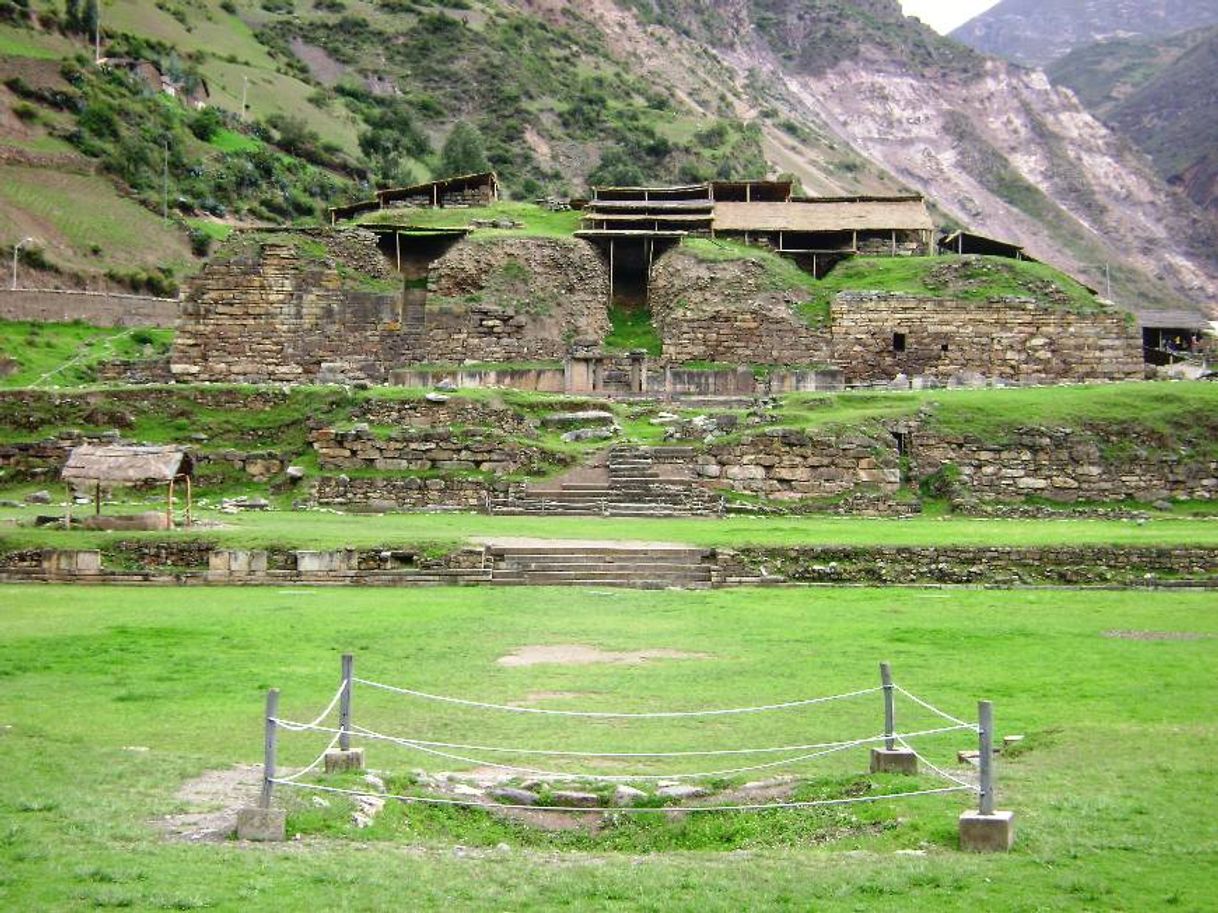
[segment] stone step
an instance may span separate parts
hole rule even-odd
[[[546,572],[600,572],[604,571],[625,572],[644,576],[678,574],[697,576],[709,575],[709,569],[699,564],[654,562],[650,563],[632,562],[597,561],[577,562],[533,561],[513,559],[507,562],[501,567],[497,566],[494,570],[517,570],[525,572],[541,571]]]
[[[709,573],[705,576],[677,575],[633,575],[619,571],[591,572],[532,571],[518,576],[506,576],[496,575],[491,581],[497,584],[513,580],[533,585],[611,585],[638,586],[642,585],[669,586],[704,584],[709,585],[711,581]]]
[[[689,547],[646,547],[630,548],[626,547],[566,546],[555,548],[541,548],[534,546],[508,546],[496,545],[489,550],[493,558],[559,559],[564,560],[583,557],[624,560],[680,559],[690,562],[699,562],[707,553],[704,549]]]

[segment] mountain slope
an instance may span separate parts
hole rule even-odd
[[[1058,0],[1003,0],[994,7],[952,32],[950,36],[981,52],[1029,66],[1043,66],[1077,48],[1096,42],[1118,38],[1166,36],[1202,26],[1218,24],[1218,6],[1210,0],[1085,0],[1081,2],[1062,2]]]
[[[1098,286],[1111,263],[1114,295],[1123,303],[1149,307],[1218,300],[1218,242],[1190,202],[1167,189],[1148,163],[1042,76],[984,57],[903,16],[895,0],[465,0],[461,8],[419,0],[227,0],[186,5],[166,0],[146,20],[134,17],[132,0],[115,0],[136,34],[120,39],[126,49],[173,35],[187,44],[148,44],[164,58],[174,53],[205,76],[229,71],[251,76],[252,115],[244,130],[269,142],[286,142],[259,88],[272,79],[294,86],[283,111],[321,134],[305,146],[357,179],[329,195],[367,193],[367,183],[426,177],[440,165],[437,151],[455,124],[468,120],[483,131],[487,156],[516,198],[582,192],[588,183],[697,180],[792,172],[809,192],[823,194],[887,193],[915,188],[929,194],[944,225],[962,224],[1025,244],[1037,257],[1071,270]],[[261,216],[289,218],[309,201],[291,187],[258,203]],[[221,106],[231,105],[232,80],[212,95]],[[237,51],[229,52],[219,35],[231,26]]]

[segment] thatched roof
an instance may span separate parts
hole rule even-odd
[[[461,192],[474,188],[489,187],[496,196],[498,192],[498,178],[495,172],[478,173],[456,176],[403,187],[378,190],[375,195],[382,204],[419,196],[442,195],[452,192]]]
[[[762,203],[717,202],[715,208],[715,230],[719,232],[770,231],[814,232],[853,231],[929,231],[935,227],[923,200],[919,197],[885,199],[799,200],[783,203]]]
[[[193,468],[190,456],[184,449],[174,447],[105,445],[82,445],[72,449],[62,473],[62,478],[67,481],[79,481],[130,484],[146,482],[166,482],[190,474]]]

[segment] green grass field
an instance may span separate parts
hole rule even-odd
[[[0,751],[6,782],[0,793],[0,905],[6,909],[418,910],[901,911],[1209,911],[1218,886],[1218,801],[1210,786],[1218,734],[1211,711],[1218,703],[1218,619],[1211,594],[846,591],[613,592],[575,589],[393,591],[304,589],[95,590],[33,586],[0,588]],[[891,660],[900,683],[954,713],[971,717],[978,697],[994,699],[999,733],[1026,735],[1022,750],[999,761],[1000,804],[1018,815],[1018,843],[1010,856],[970,857],[955,850],[955,818],[969,800],[957,795],[856,806],[828,815],[792,812],[610,827],[593,841],[504,825],[482,813],[387,810],[371,829],[351,829],[340,801],[323,810],[290,795],[289,831],[303,838],[278,846],[169,843],[154,822],[186,807],[174,794],[190,777],[261,758],[261,708],[266,687],[282,688],[284,716],[305,719],[324,706],[336,685],[339,653],[351,650],[364,677],[477,699],[567,708],[692,709],[779,701],[872,686],[880,659]],[[671,747],[773,744],[873,725],[880,706],[863,698],[853,717],[810,709],[706,724],[555,727],[547,718],[454,711],[359,690],[356,722],[417,737],[476,736],[487,743]],[[498,666],[496,658],[529,644],[584,644],[612,650],[668,648],[705,656],[635,665]],[[441,764],[373,743],[369,766],[394,773]],[[866,775],[864,751],[815,774],[851,775],[859,789],[887,785]],[[283,764],[301,765],[318,750],[317,738],[300,735],[283,740]],[[969,741],[966,732],[933,743],[931,756],[949,762]],[[922,720],[902,701],[898,723],[914,727]]]
[[[131,359],[144,356],[145,352],[162,353],[167,351],[172,337],[172,330],[147,328],[102,328],[80,323],[49,323],[0,320],[0,356],[14,360],[19,367],[16,371],[0,380],[0,388],[39,385],[70,385],[93,377],[93,370],[99,362],[117,359]]]

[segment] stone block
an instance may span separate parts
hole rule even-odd
[[[262,842],[283,842],[286,838],[286,813],[283,809],[253,807],[239,809],[237,817],[237,839]]]
[[[324,758],[324,767],[326,774],[354,770],[363,770],[365,766],[364,749],[357,748],[348,750],[335,750],[327,752]]]
[[[984,853],[1010,852],[1014,843],[1014,813],[1009,811],[997,811],[989,815],[984,815],[976,811],[968,811],[961,814],[959,820],[959,833],[960,847],[963,851]]]
[[[913,751],[906,749],[888,749],[873,748],[870,755],[870,772],[875,773],[892,773],[908,775],[916,775],[918,771],[918,763],[917,758]]]

